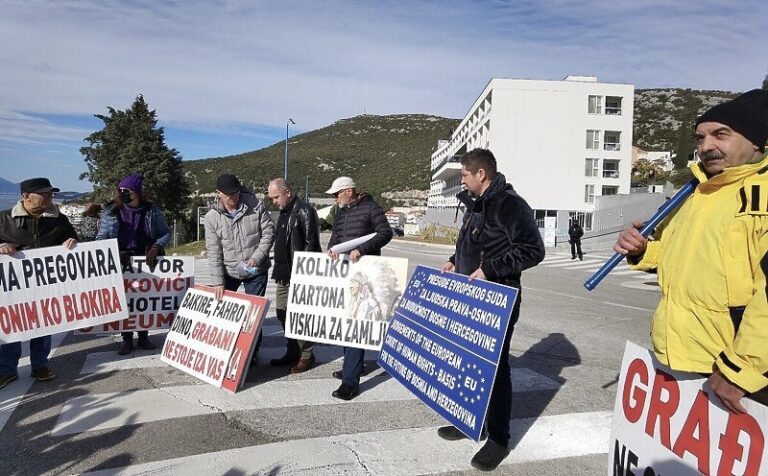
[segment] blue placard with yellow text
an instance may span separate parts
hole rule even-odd
[[[482,280],[469,280],[467,276],[445,272],[418,265],[390,323],[378,361],[379,365],[435,411],[475,441],[479,441],[510,316],[518,294],[517,289]]]

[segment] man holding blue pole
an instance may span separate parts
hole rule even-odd
[[[710,375],[709,384],[727,410],[736,413],[746,412],[740,401],[744,395],[768,405],[768,287],[766,281],[768,270],[768,156],[764,153],[768,137],[768,91],[752,90],[706,111],[695,123],[695,136],[700,162],[690,168],[699,182],[692,195],[657,228],[650,242],[638,232],[641,222],[621,232],[613,250],[624,255],[633,269],[657,272],[662,296],[652,322],[652,341],[655,353],[661,362],[676,370]]]

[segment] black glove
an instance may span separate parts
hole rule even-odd
[[[157,257],[160,252],[160,248],[157,246],[152,246],[146,253],[145,257],[147,266],[153,270],[156,265],[157,261]]]

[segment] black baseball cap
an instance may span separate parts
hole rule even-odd
[[[33,178],[25,180],[20,183],[20,193],[35,193],[58,192],[60,191],[60,189],[52,186],[48,178],[38,177],[40,178]]]
[[[242,186],[238,178],[233,175],[229,174],[221,174],[217,179],[216,185],[216,189],[221,192],[227,194],[231,194],[242,190]]]

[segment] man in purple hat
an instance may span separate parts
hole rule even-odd
[[[62,245],[70,249],[76,244],[77,234],[67,217],[52,203],[53,194],[60,190],[52,186],[48,178],[31,178],[20,183],[21,200],[11,209],[0,212],[0,255],[12,255],[21,250]],[[48,357],[51,346],[51,336],[44,336],[31,339],[29,345],[33,379],[43,382],[53,380],[56,376],[48,367]],[[18,364],[21,354],[21,342],[0,345],[0,389],[18,379]]]

